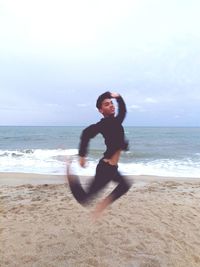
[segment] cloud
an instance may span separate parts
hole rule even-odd
[[[83,103],[80,103],[76,105],[81,108],[85,108],[90,106],[90,104]]]
[[[178,114],[173,117],[176,119],[182,118],[181,117],[181,115]]]
[[[141,112],[145,112],[146,111],[142,106],[133,104],[129,106],[128,105],[128,109],[131,113],[133,110]]]
[[[159,102],[154,98],[150,97],[148,97],[144,99],[145,104],[146,103],[150,103],[155,104]]]
[[[80,0],[37,0],[33,1],[21,0],[1,0],[0,24],[5,26],[0,28],[0,70],[1,91],[0,104],[0,124],[33,123],[41,123],[78,124],[87,123],[98,117],[95,106],[97,96],[104,91],[111,88],[122,95],[131,114],[128,118],[130,124],[157,125],[182,123],[192,125],[199,125],[200,101],[200,80],[199,71],[200,51],[199,12],[200,2],[196,1],[124,0],[125,1],[106,0],[98,1],[88,0],[84,1]],[[174,118],[175,114],[182,116],[178,119]],[[181,112],[182,107],[185,111]]]

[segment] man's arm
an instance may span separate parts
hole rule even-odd
[[[88,151],[88,147],[90,139],[95,137],[99,132],[99,125],[98,123],[96,124],[91,125],[83,130],[80,140],[79,149],[79,163],[81,167],[84,167],[86,162],[85,156],[87,155]]]
[[[118,115],[116,117],[120,122],[121,123],[122,123],[126,115],[126,106],[124,101],[120,94],[112,92],[113,93],[110,93],[112,98],[115,98],[118,104]]]

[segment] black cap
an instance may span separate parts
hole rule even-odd
[[[111,95],[112,94],[108,91],[104,93],[99,96],[96,103],[96,106],[99,110],[101,107],[101,105],[104,100],[108,98],[110,99],[111,97],[112,99]]]

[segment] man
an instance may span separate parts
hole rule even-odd
[[[88,152],[88,146],[90,139],[95,137],[99,132],[104,137],[106,146],[107,148],[102,159],[98,163],[94,180],[90,184],[87,191],[83,189],[77,176],[70,174],[70,167],[68,164],[67,175],[70,188],[75,198],[80,204],[85,205],[102,189],[111,181],[117,182],[118,184],[116,188],[102,201],[97,205],[94,214],[94,218],[98,218],[105,208],[128,191],[131,185],[126,180],[118,171],[118,163],[120,156],[122,150],[127,150],[128,144],[124,136],[124,130],[122,124],[126,114],[126,107],[123,98],[117,93],[105,92],[97,98],[96,106],[103,117],[98,123],[91,125],[83,130],[81,137],[79,149],[79,162],[82,167],[85,167],[86,161],[86,156]],[[116,99],[118,106],[118,113],[115,117],[115,107],[113,103],[112,98]]]

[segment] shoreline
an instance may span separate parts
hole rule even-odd
[[[8,172],[0,172],[0,186],[4,185],[13,186],[30,184],[34,185],[51,184],[61,184],[65,183],[65,175],[43,174],[30,173]],[[163,176],[143,175],[126,175],[126,177],[136,183],[143,182],[149,183],[147,182],[166,181],[187,182],[196,182],[200,181],[200,176],[199,178],[195,177],[191,178],[185,177],[177,177]],[[80,177],[84,182],[84,179],[89,179],[93,177],[91,176],[80,176]]]

